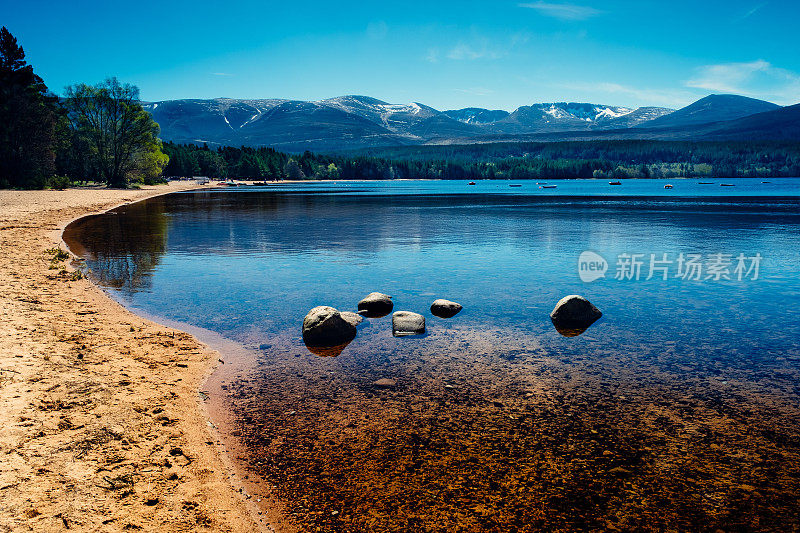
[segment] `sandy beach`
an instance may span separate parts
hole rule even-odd
[[[124,309],[86,279],[78,279],[69,259],[47,251],[60,246],[63,227],[77,217],[155,195],[197,187],[192,183],[175,184],[131,190],[0,191],[0,380],[0,531],[212,531],[249,532],[270,529],[257,521],[257,509],[249,507],[221,454],[220,445],[202,411],[199,388],[217,363],[219,355],[187,334],[149,322]]]

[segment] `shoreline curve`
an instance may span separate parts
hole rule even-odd
[[[212,429],[199,393],[218,364],[219,352],[181,330],[160,325],[127,309],[92,281],[69,276],[75,255],[62,237],[67,227],[78,220],[103,213],[123,205],[166,194],[207,188],[181,184],[130,190],[96,189],[53,191],[0,191],[0,265],[12,275],[0,281],[0,304],[6,317],[0,326],[0,423],[6,430],[0,438],[0,518],[0,529],[64,530],[69,529],[114,531],[128,529],[171,531],[275,531],[247,498],[222,450],[219,437]],[[46,252],[63,244],[70,252],[70,260],[58,261]]]

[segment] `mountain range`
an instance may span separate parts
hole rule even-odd
[[[278,99],[192,99],[143,103],[161,127],[161,138],[172,142],[217,145],[270,146],[283,151],[333,151],[383,146],[493,142],[513,140],[667,139],[780,139],[800,139],[800,125],[797,106],[781,107],[765,101],[734,95],[711,95],[679,110],[656,107],[631,108],[585,103],[539,103],[521,107],[512,112],[475,108],[441,111],[420,103],[392,104],[366,96],[349,95],[315,102]]]

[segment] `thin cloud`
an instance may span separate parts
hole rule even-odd
[[[506,56],[516,47],[525,45],[529,39],[528,33],[513,33],[506,39],[499,43],[478,35],[474,35],[471,40],[461,41],[447,51],[445,58],[456,61],[470,61],[482,59],[498,59]],[[436,58],[438,61],[438,54]]]
[[[427,52],[425,58],[426,61],[432,63],[438,63],[440,58],[440,51],[436,48],[430,48]]]
[[[693,77],[684,83],[688,87],[702,89],[714,92],[731,93],[766,99],[779,103],[790,104],[797,103],[800,98],[800,74],[782,68],[776,67],[762,59],[750,62],[715,64],[702,66],[696,69]]]
[[[627,100],[635,100],[646,106],[661,106],[671,108],[680,108],[696,100],[696,95],[686,90],[657,89],[629,86],[617,83],[600,81],[589,83],[574,83],[558,85],[559,88],[591,94],[593,99],[601,98],[601,95],[607,95],[611,103]],[[610,102],[600,102],[608,104]]]
[[[750,17],[760,10],[768,4],[768,2],[764,2],[753,7],[738,17],[737,16],[736,21],[740,22]]]
[[[457,45],[448,52],[447,57],[452,60],[466,60],[489,59],[496,59],[502,56],[502,53],[494,50],[490,50],[486,45],[477,48],[467,44],[462,43]]]
[[[555,3],[539,1],[531,3],[521,3],[518,7],[533,9],[545,16],[556,18],[562,20],[585,20],[601,14],[601,11],[592,7],[563,3]]]
[[[212,73],[213,76],[224,77],[233,77],[234,75],[234,74],[222,72],[216,72]]]

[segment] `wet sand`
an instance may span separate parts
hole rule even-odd
[[[0,191],[0,428],[0,531],[226,531],[235,532],[270,531],[225,465],[218,441],[204,414],[198,391],[220,356],[186,333],[155,324],[122,308],[86,279],[77,279],[69,260],[47,251],[61,244],[61,230],[69,220],[123,203],[196,186],[176,183],[137,190]]]

